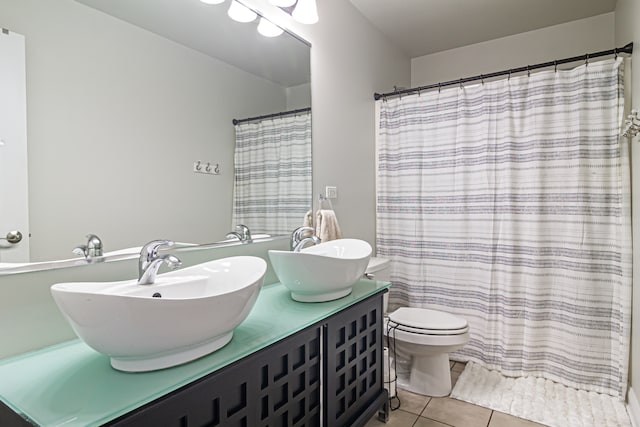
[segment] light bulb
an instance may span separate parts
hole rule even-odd
[[[271,22],[265,18],[261,18],[258,25],[257,29],[260,34],[266,37],[276,37],[282,34],[284,30],[281,28],[275,25]]]
[[[315,24],[319,19],[317,11],[316,0],[298,0],[297,4],[295,8],[292,13],[292,17],[297,21],[304,24]]]
[[[282,7],[289,7],[295,4],[296,2],[296,0],[270,0],[270,3],[275,6]]]
[[[233,0],[228,11],[228,15],[235,21],[245,23],[254,21],[257,17],[257,13],[253,11],[237,1],[238,0]]]
[[[214,5],[216,4],[220,4],[224,2],[226,0],[200,0],[202,3]]]

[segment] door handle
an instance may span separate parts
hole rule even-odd
[[[21,232],[16,230],[12,230],[14,231],[9,231],[6,235],[6,237],[0,237],[0,240],[6,240],[8,243],[15,244],[19,243],[22,240],[23,236]]]

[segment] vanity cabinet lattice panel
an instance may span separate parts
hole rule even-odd
[[[174,427],[211,426],[238,427],[286,427],[315,427],[320,425],[320,328],[309,328],[185,387],[144,407],[132,414],[115,421],[109,425],[120,426],[137,426],[146,425]]]
[[[357,304],[358,309],[345,310],[331,317],[326,324],[324,340],[327,351],[324,360],[324,367],[326,374],[324,417],[326,426],[351,426],[360,424],[364,409],[374,405],[380,398],[380,394],[383,387],[382,335],[383,327],[381,298],[372,298]]]

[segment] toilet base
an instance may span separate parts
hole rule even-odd
[[[448,353],[441,353],[432,355],[414,355],[412,359],[412,364],[408,384],[404,384],[404,388],[414,393],[435,397],[449,396],[452,388],[451,383],[451,377]]]

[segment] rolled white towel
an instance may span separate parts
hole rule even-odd
[[[303,222],[303,226],[308,227],[313,227],[313,215],[312,210],[309,210],[305,215]]]

